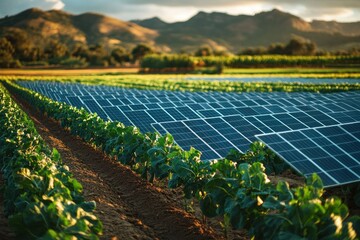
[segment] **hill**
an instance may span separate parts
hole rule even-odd
[[[31,43],[35,46],[39,44],[43,45],[52,40],[60,41],[69,45],[82,44],[86,44],[90,45],[101,44],[111,48],[117,45],[122,45],[127,47],[134,46],[139,43],[146,43],[150,45],[155,45],[154,39],[158,36],[157,31],[145,28],[134,23],[123,21],[117,19],[94,13],[86,13],[79,15],[74,15],[61,11],[54,10],[48,11],[43,11],[39,9],[32,8],[13,16],[7,17],[0,19],[0,36],[13,35],[20,35],[24,38],[31,39]]]
[[[308,22],[294,15],[274,9],[273,11],[259,13],[253,16],[243,15],[235,16],[217,12],[210,13],[200,12],[187,21],[161,25],[157,24],[151,25],[152,21],[146,20],[140,21],[136,21],[136,23],[151,29],[155,29],[159,31],[159,36],[155,42],[170,46],[172,49],[183,50],[193,49],[200,45],[208,45],[214,48],[236,51],[240,49],[251,47],[268,46],[273,43],[285,43],[295,36],[307,39],[315,42],[320,49],[329,50],[335,50],[346,49],[350,47],[360,46],[360,22],[348,23],[317,21]]]
[[[273,43],[285,43],[295,36],[311,40],[317,44],[318,48],[326,50],[338,50],[353,47],[360,47],[360,22],[348,23],[317,21],[308,22],[296,16],[275,9],[271,11],[259,13],[253,16],[245,15],[234,16],[224,13],[216,12],[210,13],[200,12],[187,21],[172,23],[167,23],[156,17],[143,20],[125,21],[94,13],[86,13],[78,15],[74,15],[66,12],[53,10],[45,11],[33,8],[22,12],[16,15],[0,19],[0,36],[6,36],[14,41],[26,40],[30,46],[44,46],[51,41],[58,41],[73,46],[80,44],[92,45],[101,44],[109,49],[121,46],[129,49],[140,43],[144,43],[163,51],[193,51],[203,45],[207,45],[217,50],[225,50],[237,52],[241,49],[251,47],[268,46]]]

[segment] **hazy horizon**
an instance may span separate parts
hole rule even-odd
[[[158,17],[167,22],[186,21],[200,11],[209,12],[221,12],[233,15],[238,15],[242,14],[251,15],[264,11],[269,11],[275,8],[292,14],[300,17],[308,21],[319,20],[346,22],[351,22],[360,21],[360,0],[351,0],[337,1],[333,0],[321,1],[305,0],[300,2],[293,0],[270,0],[266,1],[262,0],[257,0],[253,1],[247,0],[241,2],[234,0],[185,0],[181,1],[171,0],[149,0],[151,1],[139,0],[134,1],[126,0],[107,0],[105,4],[104,1],[98,0],[87,1],[83,0],[2,0],[0,3],[0,17],[4,17],[8,15],[13,15],[32,7],[48,10],[52,9],[61,10],[75,14],[80,14],[86,12],[95,12],[124,20],[147,19],[147,18]]]

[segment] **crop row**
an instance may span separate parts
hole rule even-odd
[[[360,232],[360,216],[348,217],[348,207],[335,197],[326,199],[322,196],[324,192],[321,180],[316,174],[312,175],[302,187],[292,188],[285,182],[280,182],[276,185],[269,180],[264,165],[270,167],[275,157],[262,143],[253,143],[247,153],[232,152],[227,159],[219,161],[201,161],[201,152],[192,148],[188,151],[182,150],[174,141],[171,135],[167,134],[162,136],[156,133],[148,133],[142,134],[137,127],[130,126],[126,127],[120,122],[105,122],[95,114],[91,114],[82,109],[78,109],[52,100],[41,95],[8,82],[7,87],[13,92],[31,103],[44,113],[60,122],[62,126],[95,146],[122,163],[127,165],[151,182],[160,179],[167,179],[169,188],[177,188],[181,187],[187,199],[198,198],[203,215],[209,217],[222,216],[225,229],[231,226],[238,229],[246,228],[250,235],[258,239],[356,239]]]
[[[102,230],[102,224],[93,213],[96,206],[95,202],[85,202],[82,196],[82,186],[77,180],[73,178],[67,166],[62,164],[60,156],[56,149],[50,150],[36,130],[33,123],[28,117],[11,98],[0,82],[0,165],[2,176],[5,180],[4,195],[5,212],[13,229],[19,238],[30,239],[71,239],[75,237],[79,239],[97,239]]]
[[[222,66],[232,68],[257,67],[317,67],[358,64],[360,59],[360,56],[294,56],[274,55],[252,56],[217,56],[195,57],[184,55],[147,55],[141,62],[141,68],[146,69],[182,69],[193,69],[197,67],[207,67]]]
[[[92,85],[107,85],[127,88],[160,90],[206,92],[207,91],[232,92],[318,92],[323,93],[345,91],[360,90],[360,83],[339,83],[327,84],[305,83],[298,83],[294,82],[290,83],[284,82],[247,82],[225,81],[188,80],[179,78],[171,79],[169,81],[169,77],[162,78],[158,76],[128,76],[124,77],[120,76],[116,77],[110,76],[100,76],[96,77],[90,76],[66,77],[4,77],[0,78],[4,80],[20,80],[18,81],[39,80],[54,81],[68,83],[80,83]]]

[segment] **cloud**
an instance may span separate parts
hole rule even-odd
[[[46,10],[54,9],[58,10],[63,9],[65,5],[63,1],[61,0],[1,0],[0,3],[0,17],[8,15],[12,15],[29,8],[34,8],[32,7],[40,8]]]
[[[45,1],[50,3],[54,3],[54,4],[51,9],[60,10],[64,8],[65,4],[60,0],[45,0]]]

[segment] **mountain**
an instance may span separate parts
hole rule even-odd
[[[294,36],[310,40],[316,43],[318,48],[326,50],[335,50],[346,49],[352,47],[360,47],[360,22],[348,23],[317,21],[308,22],[294,15],[275,9],[271,11],[259,13],[253,16],[245,15],[241,15],[235,16],[224,13],[213,12],[213,13],[200,12],[185,22],[178,22],[176,23],[152,26],[148,20],[136,21],[139,25],[158,30],[159,36],[155,42],[168,46],[173,49],[182,50],[193,50],[202,45],[206,45],[219,50],[225,49],[236,52],[240,49],[251,47],[268,46],[273,43],[286,43]]]
[[[39,9],[32,8],[13,16],[7,17],[0,19],[0,35],[5,36],[11,34],[19,34],[28,39],[30,39],[35,46],[39,44],[43,45],[50,40],[57,40],[65,43],[69,45],[73,45],[79,43],[93,45],[101,43],[110,48],[117,45],[130,46],[134,46],[139,43],[146,43],[150,45],[155,45],[154,39],[158,36],[157,31],[142,27],[134,23],[123,21],[117,19],[94,13],[86,13],[79,15],[74,15],[61,11],[54,10],[48,11],[43,11]]]
[[[338,50],[353,47],[360,47],[360,22],[347,23],[319,21],[308,22],[294,15],[275,9],[271,11],[259,13],[253,16],[247,15],[240,15],[236,16],[218,12],[207,13],[200,12],[188,20],[183,22],[167,23],[156,17],[143,20],[136,20],[128,22],[94,13],[87,13],[76,15],[61,11],[44,11],[32,8],[15,15],[0,19],[0,36],[14,36],[13,40],[25,39],[31,42],[32,46],[44,46],[47,42],[55,40],[71,45],[82,44],[92,45],[101,44],[109,49],[119,46],[131,48],[140,43],[144,43],[163,51],[193,51],[201,46],[206,45],[218,50],[225,50],[237,52],[241,49],[251,47],[268,46],[273,43],[285,43],[295,36],[313,41],[317,44],[318,48],[326,50]]]
[[[156,29],[161,29],[167,26],[169,24],[165,22],[164,21],[157,17],[152,17],[154,18],[151,18],[143,20],[132,20],[131,22],[135,23],[136,24],[140,25],[147,28]]]

